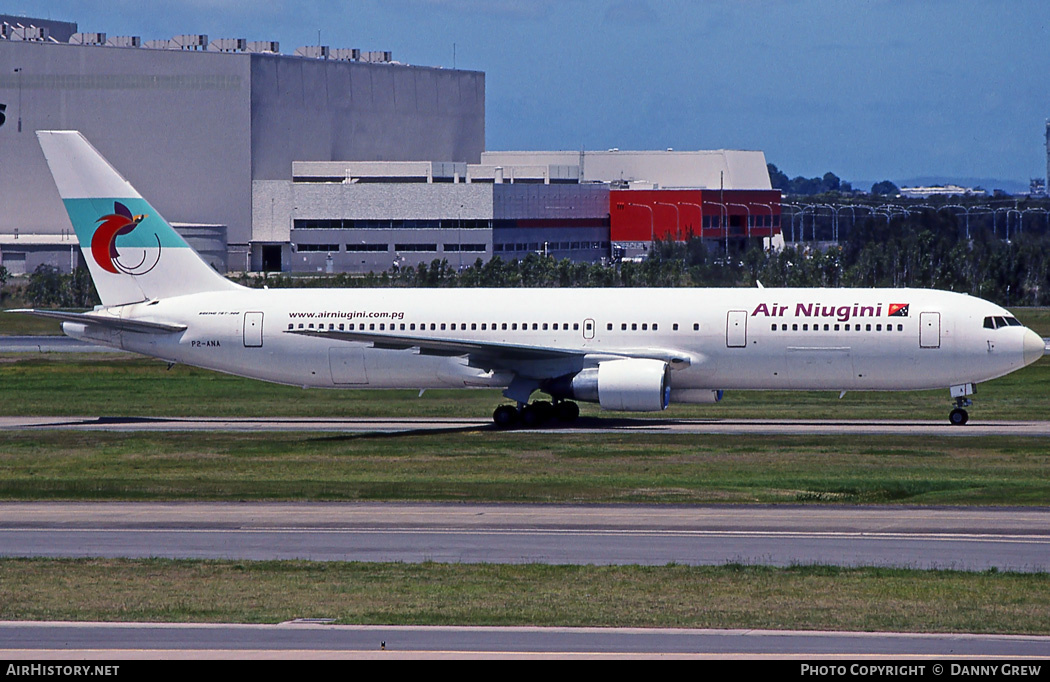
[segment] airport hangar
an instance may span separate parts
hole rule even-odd
[[[780,193],[771,187],[762,151],[655,151],[485,152],[485,73],[399,64],[389,53],[311,46],[283,56],[277,43],[183,35],[167,40],[77,32],[77,24],[0,15],[0,207],[0,261],[12,274],[30,272],[42,262],[68,272],[81,258],[33,131],[40,129],[79,129],[218,271],[353,272],[379,271],[445,259],[455,268],[501,255],[506,261],[536,252],[584,263],[645,256],[653,240],[701,237],[715,243],[780,236]]]

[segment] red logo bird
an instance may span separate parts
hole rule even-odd
[[[118,236],[130,233],[148,215],[133,215],[126,206],[119,202],[114,202],[114,213],[102,217],[97,220],[102,224],[96,229],[91,241],[91,252],[94,259],[104,270],[116,274],[124,271],[117,261],[119,254],[116,247],[115,241]]]

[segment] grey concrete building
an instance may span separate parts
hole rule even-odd
[[[255,183],[291,182],[293,161],[448,161],[477,163],[484,148],[485,78],[483,73],[389,63],[390,54],[324,49],[315,57],[277,55],[277,44],[231,40],[209,41],[207,36],[178,36],[165,42],[75,32],[75,24],[56,22],[74,30],[65,43],[50,32],[0,33],[0,228],[0,249],[4,262],[29,261],[14,245],[16,233],[23,247],[40,234],[42,244],[70,227],[33,132],[39,129],[78,129],[170,222],[182,224],[192,243],[221,269],[241,270],[262,264],[265,251],[288,252],[288,242],[274,243],[265,229],[254,235],[255,210],[266,210],[265,202],[253,200]],[[14,18],[0,16],[0,26],[10,26]],[[22,26],[44,22],[20,18]]]
[[[535,252],[589,263],[609,256],[609,185],[552,180],[565,171],[555,167],[507,168],[508,174],[515,173],[518,181],[508,182],[482,166],[470,164],[419,162],[295,162],[292,181],[255,181],[253,203],[256,237],[273,245],[260,263],[253,264],[255,270],[292,270],[302,272],[367,272],[414,266],[442,258],[455,268],[469,266],[479,258],[485,261],[496,255],[508,260]]]

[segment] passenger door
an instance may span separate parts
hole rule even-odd
[[[920,312],[919,339],[919,344],[920,348],[940,348],[940,312]]]
[[[263,343],[263,312],[247,312],[244,314],[243,331],[243,342],[245,347],[262,347]]]
[[[727,316],[726,339],[727,347],[747,347],[747,311],[729,311]]]

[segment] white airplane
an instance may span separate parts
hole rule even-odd
[[[552,416],[569,422],[580,414],[576,401],[596,402],[607,410],[659,412],[673,403],[714,403],[727,389],[873,391],[949,388],[955,404],[949,423],[963,425],[977,383],[1003,376],[1043,358],[1045,341],[997,304],[953,292],[910,289],[447,289],[257,290],[231,283],[209,267],[78,131],[41,131],[37,134],[103,304],[90,313],[20,310],[61,320],[64,333],[76,338],[161,359],[282,384],[331,388],[427,388],[498,387],[514,403],[497,406],[492,418],[499,427],[533,426]],[[528,402],[536,390],[550,394],[552,401]]]

